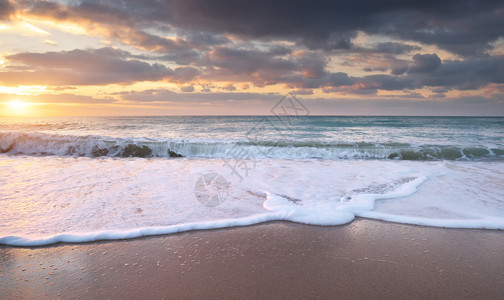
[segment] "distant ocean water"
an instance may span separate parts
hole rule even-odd
[[[61,241],[78,242],[168,233],[188,230],[245,225],[272,220],[284,220],[317,225],[337,225],[349,222],[356,216],[404,223],[444,227],[504,229],[504,117],[340,117],[318,116],[280,118],[273,116],[223,116],[219,117],[106,117],[82,118],[0,119],[0,244],[19,245],[43,245]]]

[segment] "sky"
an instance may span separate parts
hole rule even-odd
[[[354,0],[312,1],[162,0],[62,0],[58,1],[0,0],[0,116],[112,116],[151,115],[266,115],[286,94],[300,99],[313,115],[504,115],[504,1],[454,1]]]

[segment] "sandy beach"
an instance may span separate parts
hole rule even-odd
[[[401,298],[496,299],[504,295],[504,254],[504,235],[503,231],[444,229],[405,225],[359,219],[345,226],[331,227],[308,226],[286,222],[274,222],[246,227],[192,232],[130,240],[76,244],[62,244],[46,247],[28,248],[0,247],[0,299],[72,299],[81,298],[104,299],[165,299],[280,298],[303,299],[309,298],[380,299]]]

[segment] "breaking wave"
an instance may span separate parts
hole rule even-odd
[[[418,145],[403,143],[356,142],[348,143],[312,141],[300,141],[280,139],[257,140],[199,140],[136,138],[119,138],[91,135],[85,136],[62,135],[38,133],[14,132],[0,132],[0,153],[12,155],[56,156],[113,157],[178,157],[201,158],[247,159],[262,158],[300,159],[327,159],[331,160],[350,159],[382,159],[405,160],[504,160],[504,149],[488,147],[468,147],[444,145]]]

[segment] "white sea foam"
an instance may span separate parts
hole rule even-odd
[[[379,219],[394,222],[443,227],[504,229],[504,162],[433,162],[358,160],[337,161],[317,160],[257,160],[255,169],[248,170],[248,177],[240,167],[233,171],[222,159],[150,159],[136,158],[124,159],[102,158],[40,157],[0,156],[0,244],[23,246],[45,245],[60,242],[84,242],[108,239],[122,239],[149,235],[166,234],[191,230],[243,226],[268,221],[283,220],[316,225],[338,225],[348,223],[356,217]],[[229,183],[229,192],[224,202],[217,207],[208,207],[200,203],[195,195],[195,186],[201,176],[209,173],[221,174]],[[247,161],[249,167],[253,166],[251,161]]]

